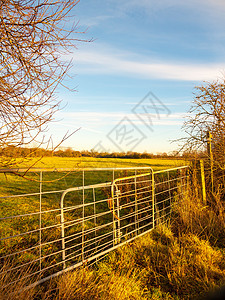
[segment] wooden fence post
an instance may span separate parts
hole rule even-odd
[[[202,192],[202,196],[203,202],[206,206],[207,203],[206,198],[206,194],[205,179],[204,166],[204,162],[201,158],[200,163],[201,178]]]
[[[213,170],[213,161],[212,144],[212,135],[210,131],[208,131],[207,134],[207,149],[209,160],[210,165],[211,179],[211,184],[212,194],[214,191],[214,187]]]

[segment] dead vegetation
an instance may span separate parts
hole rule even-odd
[[[36,287],[18,293],[29,281],[22,281],[17,285],[0,291],[0,299],[9,299],[14,292],[14,299],[88,299],[166,299],[197,299],[205,293],[221,286],[225,283],[225,233],[224,204],[219,194],[210,200],[214,203],[203,204],[199,194],[198,181],[195,188],[189,184],[186,195],[179,202],[175,202],[171,219],[167,225],[158,225],[152,232],[113,252],[101,261],[91,267],[86,267],[70,272]],[[8,280],[5,276],[1,281]],[[12,276],[6,272],[7,276]]]

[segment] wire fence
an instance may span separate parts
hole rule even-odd
[[[11,285],[22,279],[29,279],[29,284],[39,284],[66,271],[71,270],[79,266],[95,261],[114,249],[150,231],[159,223],[165,222],[170,215],[173,202],[184,196],[189,176],[188,168],[186,166],[155,172],[150,168],[141,168],[87,169],[70,172],[66,169],[55,171],[32,170],[27,174],[29,181],[9,173],[4,183],[4,174],[0,174],[2,178],[2,193],[0,197],[0,228],[1,232],[0,245],[0,260],[2,267],[0,275],[12,273],[17,276],[9,276],[6,286]],[[30,193],[24,193],[27,189]]]

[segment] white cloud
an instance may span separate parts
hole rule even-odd
[[[57,123],[58,126],[62,126],[73,127],[76,122],[79,123],[82,129],[95,132],[102,132],[93,128],[95,127],[100,128],[104,126],[103,128],[107,126],[113,126],[120,121],[125,117],[129,118],[131,121],[137,125],[144,125],[142,121],[138,117],[138,116],[133,113],[128,113],[120,112],[122,113],[112,112],[93,112],[87,111],[89,112],[80,111],[82,112],[64,112],[60,115],[65,119]],[[174,113],[169,115],[165,114],[161,114],[152,118],[154,125],[179,125],[183,124],[184,118],[189,114],[182,112],[178,113]]]
[[[98,45],[96,50],[89,51],[85,50],[78,51],[73,55],[76,72],[88,74],[107,74],[122,75],[148,79],[164,79],[190,81],[195,81],[214,80],[222,75],[222,73],[225,68],[225,64],[218,64],[206,63],[202,64],[192,63],[168,62],[154,59],[154,58],[150,60],[148,57],[140,56],[135,53],[129,53],[121,51],[102,47]]]
[[[84,17],[81,22],[82,26],[92,27],[97,26],[103,23],[104,21],[114,18],[114,16],[110,15],[100,15],[98,16],[86,18]]]
[[[107,138],[107,134],[126,116],[128,118],[146,135],[147,139],[139,146],[134,150],[143,151],[147,149],[153,149],[147,151],[152,152],[154,147],[156,152],[163,148],[165,152],[170,148],[166,140],[175,138],[176,134],[179,134],[178,129],[183,123],[184,117],[188,114],[182,113],[173,113],[168,116],[165,114],[160,114],[160,118],[153,118],[153,132],[134,114],[130,112],[126,113],[128,114],[104,111],[100,112],[86,112],[83,111],[79,112],[60,112],[57,114],[65,119],[50,125],[52,126],[50,131],[53,135],[56,143],[61,135],[61,137],[65,134],[64,127],[71,128],[70,132],[77,128],[81,129],[73,135],[70,139],[63,144],[65,146],[72,146],[80,150],[93,148],[99,141],[103,141],[103,146],[110,151],[115,151],[114,147]]]
[[[204,10],[212,8],[219,9],[217,10],[225,9],[225,4],[224,0],[191,0],[187,1],[173,0],[163,0],[159,1],[155,0],[131,0],[127,1],[123,1],[122,8],[126,8],[128,9],[134,7],[141,7],[155,11],[156,10],[170,7],[174,6],[179,7],[191,7],[194,9]]]

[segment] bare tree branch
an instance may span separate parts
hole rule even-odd
[[[10,145],[19,146],[28,144],[36,140],[37,137],[46,130],[48,123],[53,120],[53,115],[59,108],[59,101],[56,100],[55,91],[58,85],[62,83],[71,65],[71,62],[67,63],[61,59],[62,55],[67,54],[71,49],[76,48],[76,42],[85,40],[73,37],[78,35],[77,24],[71,24],[70,12],[77,4],[79,0],[5,0],[0,2],[0,149]]]
[[[182,140],[184,142],[182,150],[184,151],[201,150],[206,152],[207,144],[207,132],[210,131],[213,137],[212,144],[212,148],[214,160],[214,165],[215,169],[220,170],[225,170],[225,79],[222,81],[210,82],[196,88],[196,92],[194,101],[192,107],[191,107],[189,116],[183,126],[183,130],[187,133],[187,137]]]

